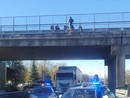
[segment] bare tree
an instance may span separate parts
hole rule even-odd
[[[126,84],[130,84],[130,70],[126,70],[125,75],[125,82]]]
[[[85,82],[89,82],[89,75],[85,74],[82,75],[82,80]]]

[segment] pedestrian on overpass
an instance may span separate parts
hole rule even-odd
[[[58,23],[55,27],[55,32],[59,32],[60,28],[59,29]]]
[[[64,25],[64,33],[67,33],[68,31],[68,26],[66,25]]]
[[[79,25],[78,30],[80,32],[82,32],[82,27],[83,26]]]
[[[72,26],[74,21],[72,17],[70,17],[69,22],[69,28],[71,29]]]
[[[54,26],[52,24],[50,28],[53,33],[54,31]]]
[[[70,33],[73,33],[74,31],[74,26],[72,24],[70,28]]]

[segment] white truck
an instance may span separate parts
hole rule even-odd
[[[79,81],[82,81],[82,73],[80,69],[78,67],[74,66],[60,66],[56,73],[55,77],[56,83],[56,91],[57,89],[58,93],[62,93],[61,94],[65,92],[68,88],[75,86],[76,86]]]

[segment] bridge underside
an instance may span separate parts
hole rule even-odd
[[[54,46],[38,47],[34,46],[36,47],[1,47],[0,50],[0,60],[67,60],[71,59],[69,60],[78,59],[103,59],[108,55],[110,54],[110,46],[61,46],[63,47],[59,46]]]

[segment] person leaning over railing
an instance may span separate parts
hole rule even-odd
[[[78,30],[80,32],[82,32],[82,27],[83,26],[79,25]]]
[[[74,31],[74,26],[72,24],[69,30],[70,33],[73,33]]]
[[[54,26],[52,24],[50,28],[53,33],[54,31]]]
[[[59,32],[60,28],[58,25],[58,23],[55,27],[55,32]]]
[[[68,27],[67,25],[64,25],[64,33],[67,33],[69,28]]]

